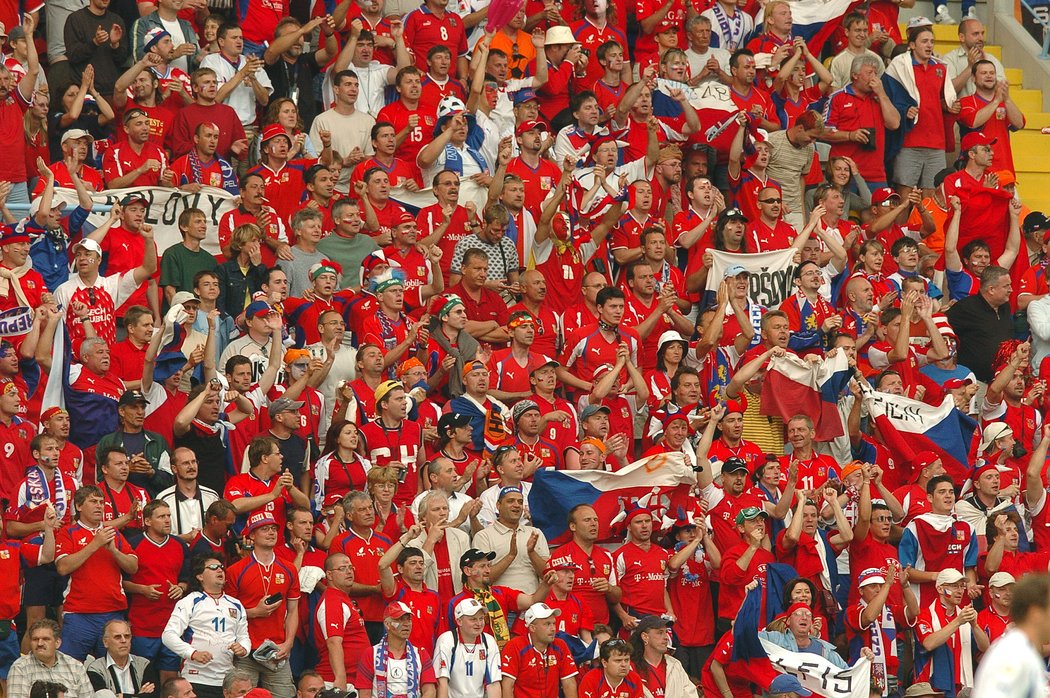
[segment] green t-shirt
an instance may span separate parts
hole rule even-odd
[[[215,271],[218,265],[214,257],[203,249],[195,252],[190,250],[180,243],[168,248],[162,256],[160,286],[174,286],[177,291],[193,291],[193,278],[200,271]]]
[[[340,283],[340,288],[360,285],[360,270],[363,259],[370,253],[380,248],[373,238],[364,233],[360,233],[352,238],[342,237],[336,233],[332,233],[320,241],[317,248],[327,258],[340,264],[343,270],[343,274]]]

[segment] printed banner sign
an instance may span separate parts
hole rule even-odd
[[[764,639],[760,638],[761,644],[774,668],[782,673],[793,675],[799,680],[803,687],[824,698],[868,698],[870,694],[870,682],[871,666],[870,661],[862,657],[849,669],[841,669],[822,657],[815,654],[792,652]]]
[[[731,266],[740,265],[749,272],[750,291],[749,295],[752,301],[772,310],[794,293],[795,249],[786,249],[770,252],[742,254],[711,250],[713,264],[708,274],[707,291],[712,302],[724,275],[724,271]]]
[[[219,221],[223,214],[235,207],[239,198],[222,189],[204,186],[199,193],[184,192],[178,189],[158,187],[136,187],[98,192],[91,197],[94,203],[100,205],[112,205],[131,193],[142,195],[148,202],[145,222],[153,227],[153,232],[159,255],[163,253],[167,248],[180,243],[182,239],[178,226],[178,219],[181,213],[189,208],[198,208],[205,213],[208,223],[208,234],[202,244],[203,249],[213,255],[219,254],[218,229]],[[55,193],[55,200],[67,202],[67,211],[78,204],[76,190],[58,187]],[[96,228],[104,223],[108,216],[108,212],[91,212],[86,225],[91,229]]]
[[[28,333],[32,326],[33,320],[33,309],[28,307],[15,307],[0,313],[0,337],[5,337],[20,336]]]

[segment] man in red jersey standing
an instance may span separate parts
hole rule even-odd
[[[281,528],[269,512],[255,512],[248,520],[243,534],[254,544],[251,554],[231,566],[227,572],[226,592],[244,604],[248,619],[248,629],[252,647],[257,650],[266,640],[279,645],[274,664],[260,662],[250,655],[236,660],[236,667],[252,676],[252,681],[278,695],[291,695],[294,690],[291,671],[287,662],[281,662],[289,656],[299,622],[298,608],[300,595],[298,572],[294,567],[278,558],[275,552]]]

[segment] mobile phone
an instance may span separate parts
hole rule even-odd
[[[283,596],[281,592],[276,593],[264,598],[264,603],[268,604],[272,604],[276,603],[281,600]]]

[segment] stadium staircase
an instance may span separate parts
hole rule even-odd
[[[1026,117],[1026,128],[1012,134],[1011,145],[1019,188],[1024,204],[1034,211],[1050,212],[1050,135],[1040,134],[1040,128],[1050,125],[1050,113],[1045,113],[1042,89],[1025,89],[1024,84],[1025,75],[1021,69],[1013,68],[1004,63],[1007,80],[1009,84],[1011,97]],[[935,41],[935,51],[939,54],[944,54],[959,46],[957,25],[934,25]],[[1002,61],[1002,46],[986,44],[985,51]],[[958,6],[952,5],[952,11],[958,14]],[[906,33],[906,28],[902,26],[902,33]]]

